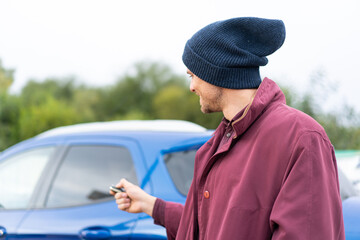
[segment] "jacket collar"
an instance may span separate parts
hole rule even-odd
[[[253,99],[250,104],[238,113],[230,123],[231,123],[234,129],[236,134],[234,137],[235,138],[243,134],[250,126],[259,116],[263,112],[271,105],[275,103],[284,104],[286,103],[285,97],[281,90],[276,83],[268,78],[265,78],[260,85]]]

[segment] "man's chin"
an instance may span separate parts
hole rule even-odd
[[[205,114],[208,114],[216,112],[208,108],[205,108],[201,107],[201,112]]]

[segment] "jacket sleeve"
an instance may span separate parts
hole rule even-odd
[[[316,239],[339,240],[345,239],[342,211],[342,206],[339,189],[337,166],[333,147],[328,139],[324,139],[323,136],[316,132],[307,132],[302,134],[296,143],[285,174],[280,191],[275,201],[270,217],[270,226],[273,233],[272,240],[289,239]]]
[[[156,202],[155,203],[153,211],[153,215],[154,223],[158,225],[164,226],[166,228],[167,236],[168,240],[177,238],[176,237],[177,232],[182,214],[184,206],[182,204],[171,202],[167,202],[161,199],[157,198]]]

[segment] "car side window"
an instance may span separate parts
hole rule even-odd
[[[169,153],[164,155],[164,161],[171,177],[178,191],[182,194],[186,196],[188,192],[193,178],[194,166],[196,150],[192,150],[182,151]]]
[[[118,182],[121,178],[125,178],[137,184],[137,179],[134,166],[131,155],[128,149],[124,147],[112,146],[72,146],[69,149],[60,167],[50,190],[46,204],[46,207],[65,207],[92,203],[97,200],[112,197],[109,193],[109,186]]]
[[[0,162],[0,208],[9,209],[23,209],[27,207],[33,192],[44,169],[56,147],[44,147],[30,150],[14,155]]]

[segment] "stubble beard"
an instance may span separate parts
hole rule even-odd
[[[222,90],[220,89],[219,88],[211,99],[210,99],[206,102],[203,101],[202,105],[201,103],[201,111],[205,114],[207,114],[217,112],[221,112],[222,110],[221,106],[222,98]]]

